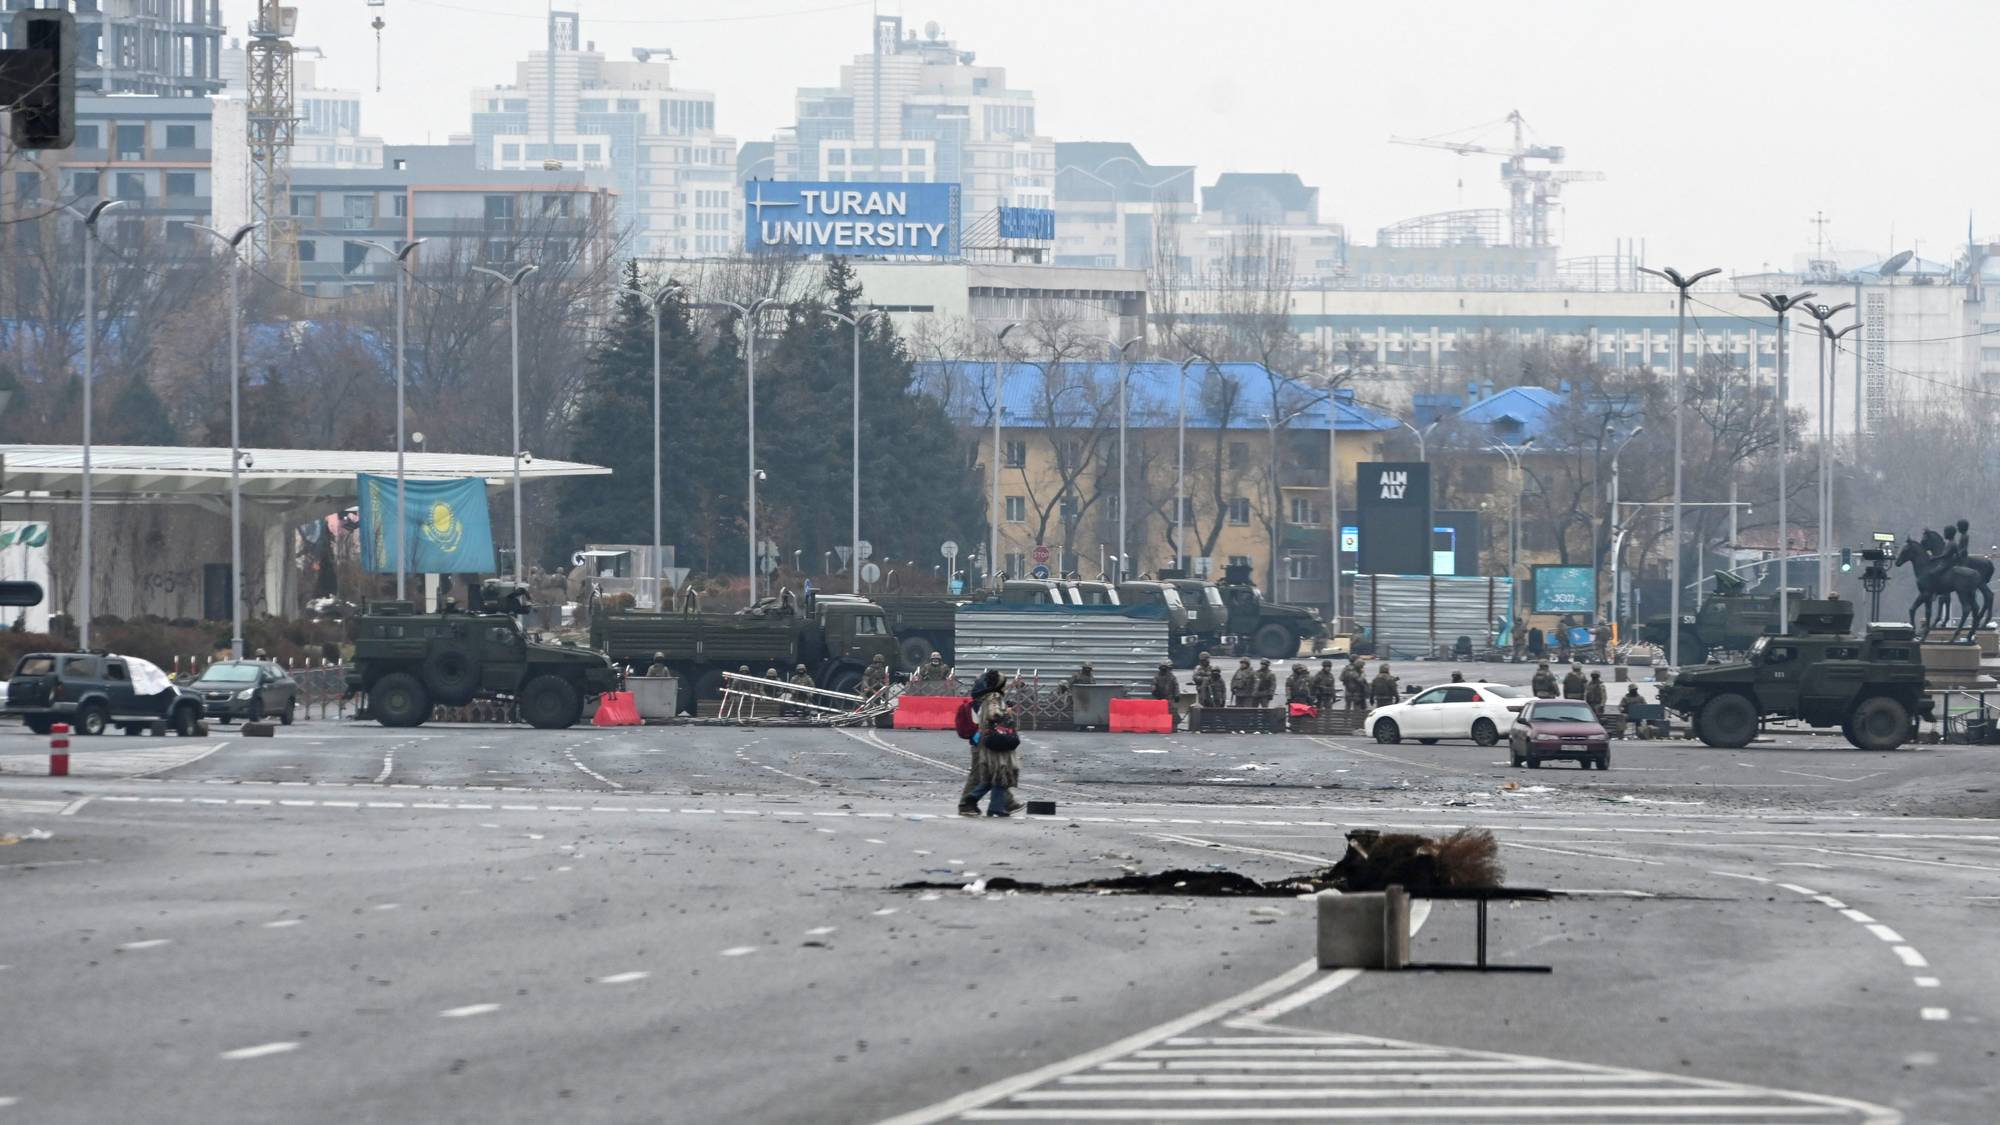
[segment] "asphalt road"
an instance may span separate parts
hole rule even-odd
[[[72,778],[41,778],[42,739],[0,729],[0,998],[0,1123],[1121,1120],[1990,1122],[2000,995],[2000,825],[1993,750],[1955,745],[1869,755],[1825,739],[1789,736],[1732,752],[1679,743],[1620,743],[1611,771],[1513,770],[1495,749],[1270,736],[1029,734],[1022,796],[1057,801],[1059,816],[1006,821],[951,816],[965,753],[948,733],[703,726],[573,731],[302,722],[270,739],[79,739]],[[1056,883],[1141,871],[1217,867],[1269,879],[1332,861],[1349,827],[1439,830],[1471,825],[1496,831],[1511,883],[1565,891],[1557,900],[1494,910],[1493,957],[1552,965],[1551,975],[1315,972],[1312,903],[1291,899],[988,892],[981,880],[999,875]],[[1438,903],[1416,939],[1423,961],[1471,957],[1470,907]]]

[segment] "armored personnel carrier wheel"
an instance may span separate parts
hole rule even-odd
[[[1736,749],[1747,746],[1755,736],[1760,716],[1755,706],[1747,697],[1732,692],[1716,695],[1703,704],[1699,711],[1697,729],[1701,740],[1711,747]]]
[[[899,641],[899,654],[905,668],[912,671],[922,667],[924,663],[935,650],[928,640],[920,636],[910,636]]]
[[[421,682],[410,673],[396,672],[381,677],[369,691],[369,706],[374,716],[381,725],[392,727],[416,727],[430,716],[432,708],[431,700]]]
[[[1853,745],[1862,750],[1884,752],[1897,749],[1908,739],[1911,729],[1910,714],[1901,702],[1886,696],[1873,696],[1860,702],[1844,725],[1844,731]]]
[[[470,646],[458,641],[444,641],[435,644],[423,667],[423,682],[433,702],[447,706],[462,706],[472,701],[479,685],[480,667]]]
[[[1253,636],[1252,649],[1256,656],[1275,660],[1291,658],[1298,650],[1298,640],[1284,626],[1273,623],[1260,626]]]
[[[561,729],[574,725],[581,716],[582,700],[576,688],[566,680],[559,676],[545,674],[534,678],[523,687],[517,701],[520,718],[538,729]]]

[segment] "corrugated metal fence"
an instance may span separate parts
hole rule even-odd
[[[1148,685],[1161,662],[1168,660],[1167,621],[1163,607],[1065,606],[1017,606],[986,603],[960,606],[955,614],[956,678],[965,683],[994,667],[1010,677],[1066,678],[1085,662],[1092,663],[1097,682]]]
[[[1353,615],[1357,623],[1369,629],[1380,655],[1405,658],[1434,653],[1439,647],[1450,648],[1460,636],[1468,636],[1475,652],[1492,646],[1494,624],[1508,613],[1511,579],[1487,577],[1359,575],[1355,580]]]

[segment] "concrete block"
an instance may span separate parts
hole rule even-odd
[[[1026,814],[1038,816],[1056,816],[1056,802],[1050,801],[1031,800],[1026,803]]]
[[[262,722],[246,722],[241,725],[241,736],[246,737],[256,737],[269,738],[275,736],[275,728],[273,724]]]
[[[1410,957],[1410,909],[1408,896],[1396,887],[1387,891],[1346,894],[1331,890],[1318,893],[1317,957],[1320,968],[1400,969],[1408,965]]]

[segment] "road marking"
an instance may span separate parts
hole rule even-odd
[[[371,801],[366,803],[365,807],[372,808],[405,808],[406,804],[403,802]]]
[[[225,1060],[243,1060],[252,1059],[290,1052],[299,1048],[300,1043],[291,1041],[281,1041],[223,1051],[219,1057]]]
[[[1907,945],[1898,945],[1893,947],[1894,952],[1906,966],[1913,968],[1922,968],[1929,967],[1929,963],[1920,952]]]
[[[486,1014],[500,1009],[501,1005],[494,1003],[482,1003],[447,1009],[438,1013],[440,1018],[457,1019]]]
[[[620,984],[634,982],[645,979],[651,975],[649,971],[628,971],[597,978],[596,983],[605,984]]]
[[[281,919],[274,921],[263,923],[263,928],[285,928],[295,926],[302,924],[303,919]]]
[[[1335,858],[1310,854],[1255,848],[1241,845],[1227,844],[1198,837],[1164,833],[1147,833],[1153,838],[1182,845],[1225,850],[1298,862],[1328,865],[1336,862]]]
[[[125,950],[142,950],[160,947],[170,943],[171,939],[160,938],[140,940],[123,943],[118,948]]]
[[[1743,873],[1715,870],[1706,873],[1713,875],[1736,878],[1768,885],[1772,880],[1764,877]]]
[[[822,936],[836,932],[837,927],[831,926],[820,926],[804,931],[809,936]]]
[[[58,814],[60,816],[73,816],[95,798],[87,796],[73,801],[62,808]]]
[[[562,754],[577,770],[610,787],[615,790],[624,788],[623,784],[610,779],[587,766],[574,756],[571,750],[564,748]]]
[[[739,946],[722,950],[720,955],[726,957],[737,957],[747,955],[757,951],[757,946]]]
[[[384,762],[382,768],[374,779],[374,784],[386,784],[394,768],[394,754],[392,749],[384,752]]]
[[[1816,897],[1820,892],[1792,883],[1778,883],[1780,887],[1808,897]]]
[[[1927,1007],[1920,1009],[1921,1018],[1928,1021],[1939,1021],[1948,1020],[1950,1016],[1949,1010],[1941,1007]]]
[[[1514,841],[1503,841],[1503,846],[1560,855],[1660,866],[1664,865],[1661,861],[1588,852],[1568,850],[1543,846],[1522,844]]]
[[[1940,978],[1928,976],[1919,976],[1912,979],[1916,987],[1932,988],[1940,987],[1941,983]]]
[[[1881,940],[1892,943],[1902,943],[1905,939],[1890,927],[1879,923],[1872,923],[1865,926],[1868,930]]]

